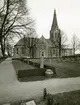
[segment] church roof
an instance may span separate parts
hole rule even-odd
[[[23,46],[24,44],[24,38],[21,39],[17,42],[15,46]]]
[[[38,40],[37,45],[44,44],[49,47],[55,47],[55,46],[50,39],[46,39],[43,35],[39,38],[36,39],[38,39],[37,42]],[[24,38],[23,38],[19,40],[15,46],[24,46]]]
[[[51,40],[50,39],[46,39],[48,43],[49,44],[53,44]]]
[[[55,47],[53,43],[50,39],[47,39],[42,35],[40,39],[41,42],[45,44],[47,45],[45,46],[54,47]]]
[[[27,39],[28,38],[32,39],[32,37],[25,37],[25,38],[22,38],[16,43],[16,45],[13,46],[24,46],[25,45],[25,41],[28,41],[24,39]],[[33,39],[36,39],[36,38],[33,38]],[[34,41],[37,41],[37,40],[34,40]],[[37,39],[39,39],[37,38]]]

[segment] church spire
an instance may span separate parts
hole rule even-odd
[[[55,40],[55,33],[56,29],[60,29],[58,27],[57,19],[56,10],[54,9],[53,21],[52,24],[50,32],[50,38],[51,40]]]
[[[51,29],[52,30],[54,31],[57,27],[58,28],[57,18],[56,11],[54,8],[54,13],[52,26]]]

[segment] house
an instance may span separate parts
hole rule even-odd
[[[48,39],[46,39],[42,34],[41,38],[25,37],[19,40],[15,46],[14,47],[14,56],[20,57],[21,56],[26,56],[31,57],[40,58],[42,54],[42,52],[44,53],[44,57],[56,57],[68,55],[72,55],[72,49],[62,48],[61,45],[61,36],[59,27],[57,21],[56,10],[54,10],[54,13],[53,20],[50,32],[50,38]]]

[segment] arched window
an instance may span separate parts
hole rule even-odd
[[[22,54],[24,54],[24,47],[22,47]]]
[[[55,50],[56,49],[52,48],[53,50],[53,54],[55,54]]]
[[[18,47],[17,49],[17,55],[18,53]]]
[[[54,35],[55,34],[51,33],[52,37],[52,39],[54,39]]]

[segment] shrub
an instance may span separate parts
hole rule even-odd
[[[45,76],[45,73],[46,69],[44,68],[37,68],[39,69],[35,69],[23,70],[19,70],[18,73],[18,78],[28,77],[35,76]]]

